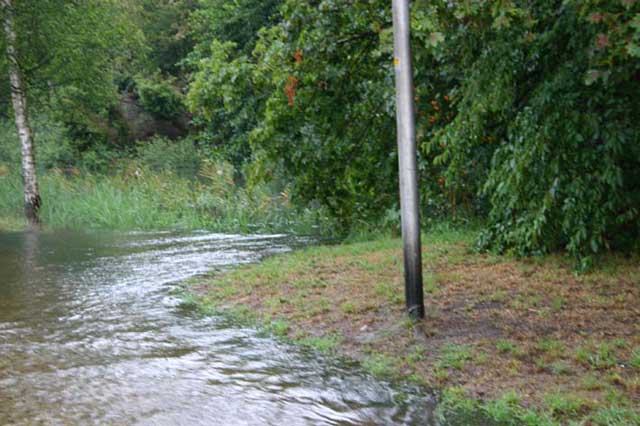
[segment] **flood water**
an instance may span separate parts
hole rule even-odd
[[[120,233],[16,233],[0,235],[0,425],[190,425],[434,425],[431,397],[414,389],[399,389],[368,376],[357,367],[284,344],[251,329],[234,326],[221,318],[202,318],[182,305],[175,292],[182,280],[210,271],[259,260],[263,256],[287,251],[302,243],[283,236],[235,236],[201,233],[182,234]]]

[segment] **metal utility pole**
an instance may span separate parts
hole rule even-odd
[[[399,155],[400,190],[405,279],[405,288],[406,304],[409,316],[414,319],[421,319],[425,316],[421,254],[421,244],[419,214],[419,197],[417,183],[417,164],[413,78],[412,60],[410,46],[410,23],[409,0],[393,0],[394,56],[394,61],[396,80],[397,134]]]

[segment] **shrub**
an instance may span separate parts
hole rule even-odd
[[[67,167],[73,165],[77,156],[77,152],[67,135],[64,127],[52,121],[45,116],[41,115],[33,117],[31,125],[34,132],[36,151],[36,161],[39,169],[46,170],[58,167]],[[0,120],[0,164],[5,164],[10,170],[19,169],[21,161],[21,148],[14,122],[8,119]]]
[[[204,156],[202,152],[197,148],[193,139],[187,138],[175,141],[160,137],[156,137],[148,141],[138,143],[137,153],[137,158],[145,165],[154,171],[171,171],[183,177],[195,177],[199,172]]]
[[[141,104],[145,110],[153,114],[159,118],[170,120],[175,119],[185,112],[185,108],[182,94],[174,86],[172,80],[163,80],[158,77],[151,79],[140,78],[136,79],[137,87],[137,92]]]

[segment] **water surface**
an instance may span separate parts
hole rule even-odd
[[[0,425],[380,425],[432,425],[432,398],[414,389],[398,389],[370,377],[357,368],[281,343],[252,329],[236,327],[220,318],[202,318],[185,308],[174,294],[180,281],[213,270],[256,261],[266,255],[284,252],[304,242],[281,236],[236,236],[202,233],[181,234],[121,233],[15,233],[0,235]]]

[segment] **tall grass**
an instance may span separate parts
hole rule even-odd
[[[288,191],[265,184],[251,186],[237,185],[234,178],[238,173],[222,154],[191,137],[175,141],[160,138],[138,143],[127,151],[111,151],[105,146],[98,146],[88,151],[79,152],[75,144],[66,138],[65,129],[43,116],[37,116],[35,122],[40,191],[43,202],[41,217],[46,228],[135,230],[204,229],[219,232],[253,233],[264,232],[293,233],[305,235],[333,235],[334,228],[326,213],[319,209],[300,209],[289,202]],[[24,227],[19,144],[14,125],[6,120],[0,120],[0,230],[16,230]]]
[[[74,169],[72,173],[53,169],[40,176],[40,186],[43,203],[41,214],[45,226],[51,229],[65,228],[131,230],[203,229],[221,232],[236,232],[241,233],[264,232],[292,233],[311,235],[331,235],[333,227],[327,215],[321,210],[299,209],[291,205],[286,192],[275,193],[265,185],[246,188],[235,185],[233,178],[233,168],[225,163],[204,163],[198,177],[190,179],[182,177],[171,171],[153,171],[149,168],[136,162],[130,162],[118,172],[108,175],[81,173]],[[18,174],[11,173],[0,178],[0,217],[4,218],[0,223],[18,224],[22,215],[22,186]]]

